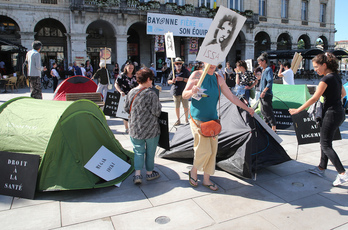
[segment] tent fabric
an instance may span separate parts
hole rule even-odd
[[[291,160],[280,144],[253,118],[245,111],[240,109],[222,96],[221,99],[221,120],[222,130],[218,138],[217,166],[226,171],[235,175],[247,178],[252,178],[252,173],[259,169]],[[193,158],[194,153],[193,148],[193,138],[189,124],[177,128],[170,143],[170,150],[161,152],[159,156],[165,158],[179,159],[182,158]]]
[[[52,100],[61,101],[66,101],[66,93],[85,93],[96,92],[97,88],[97,84],[94,81],[87,77],[83,76],[73,76],[66,79],[59,84],[54,94],[54,99]]]
[[[306,85],[289,85],[277,84],[273,84],[272,90],[274,95],[272,103],[274,109],[282,109],[297,108],[307,101],[311,96],[308,89]]]
[[[121,182],[129,176],[134,169],[134,154],[122,148],[121,144],[116,140],[112,132],[109,128],[104,115],[98,106],[89,100],[80,100],[75,102],[38,100],[31,98],[24,97],[12,99],[0,106],[0,151],[15,152],[19,153],[40,155],[41,159],[38,175],[37,185],[37,189],[41,191],[64,190],[85,189],[111,186]],[[119,177],[111,181],[105,181],[83,167],[102,145],[119,157],[132,165],[128,171]]]

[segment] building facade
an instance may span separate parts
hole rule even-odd
[[[106,47],[111,49],[111,62],[122,64],[128,59],[150,66],[153,61],[159,69],[165,58],[165,52],[155,48],[163,37],[147,34],[147,13],[153,13],[166,14],[179,17],[213,18],[215,13],[214,4],[218,7],[222,5],[245,15],[247,19],[235,42],[226,58],[232,64],[241,59],[256,59],[261,52],[266,50],[307,49],[321,46],[325,50],[333,49],[335,30],[334,22],[335,0],[217,0],[215,4],[213,0],[162,0],[158,1],[118,0],[0,0],[0,33],[1,55],[7,66],[16,70],[23,59],[23,55],[19,55],[23,47],[29,50],[34,40],[40,40],[44,46],[41,53],[44,64],[48,66],[53,62],[58,62],[66,68],[68,64],[74,61],[83,62],[90,59],[94,68],[98,67],[100,48]],[[201,37],[174,36],[176,55],[184,59],[186,63],[195,61],[196,54],[188,51],[192,42],[197,42],[198,47],[204,39]]]

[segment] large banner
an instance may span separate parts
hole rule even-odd
[[[147,16],[147,34],[154,35],[163,35],[169,31],[172,32],[174,36],[193,37],[205,37],[212,21],[212,19],[205,18],[191,17],[164,14],[148,13]]]

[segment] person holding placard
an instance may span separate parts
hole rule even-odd
[[[155,92],[151,89],[154,78],[153,71],[148,68],[143,68],[136,73],[136,79],[139,85],[131,90],[127,95],[124,108],[127,113],[129,113],[129,125],[130,129],[129,132],[132,144],[133,144],[135,174],[133,178],[134,184],[142,184],[142,178],[141,171],[145,161],[146,173],[146,179],[149,181],[160,177],[160,174],[154,170],[154,162],[155,152],[159,141],[160,131],[159,119],[161,112],[161,105],[158,97]]]
[[[180,57],[176,58],[174,64],[175,66],[175,70],[170,73],[168,80],[168,84],[172,84],[173,99],[174,99],[176,115],[177,116],[177,120],[174,125],[179,125],[181,124],[180,117],[180,103],[182,103],[184,108],[185,118],[186,123],[188,123],[188,100],[183,98],[182,97],[182,93],[185,87],[187,82],[190,75],[189,71],[185,68],[183,67],[183,63],[184,63]],[[175,75],[173,77],[173,73],[174,71]]]
[[[254,110],[248,107],[235,96],[232,93],[223,78],[215,75],[216,66],[205,63],[205,68],[209,67],[203,81],[200,88],[197,85],[204,71],[202,70],[194,71],[191,75],[185,88],[182,95],[184,99],[188,99],[197,93],[201,89],[205,89],[204,93],[208,96],[200,98],[200,100],[192,99],[190,113],[191,120],[190,121],[191,129],[194,139],[194,159],[193,166],[189,174],[189,183],[194,187],[198,186],[197,176],[198,170],[204,172],[202,185],[214,191],[218,190],[218,186],[210,181],[210,175],[213,175],[215,171],[216,157],[218,145],[218,137],[207,137],[202,135],[200,131],[200,123],[218,119],[217,104],[219,100],[220,92],[226,96],[230,101],[248,112],[253,116]]]
[[[261,93],[260,96],[261,108],[261,112],[266,123],[270,125],[273,131],[276,132],[276,123],[275,116],[274,116],[272,103],[273,95],[272,89],[273,83],[273,70],[269,67],[267,63],[268,61],[268,55],[267,53],[263,53],[257,58],[258,63],[262,68],[262,74],[260,83],[261,87],[260,89]]]
[[[278,73],[278,77],[282,77],[283,79],[283,84],[286,85],[295,85],[294,78],[294,74],[291,68],[291,64],[288,62],[284,62],[284,64],[281,64],[280,62],[280,67]],[[284,67],[284,72],[283,70]]]
[[[98,69],[91,79],[93,80],[94,78],[98,79],[98,86],[96,92],[98,92],[102,94],[103,96],[103,101],[105,102],[107,94],[108,88],[108,84],[109,82],[108,77],[109,79],[105,61],[102,61],[99,63],[100,69]]]
[[[134,76],[135,70],[134,72],[135,68],[134,66],[131,62],[127,62],[127,63],[124,68],[124,72],[120,74],[115,82],[115,86],[116,90],[120,93],[122,97],[126,96],[130,90],[138,85],[135,75]],[[125,128],[125,132],[128,133],[129,131],[128,125],[128,121],[127,120],[123,120]]]
[[[345,112],[341,102],[341,100],[346,94],[345,90],[340,77],[338,74],[338,62],[335,56],[331,53],[326,52],[325,54],[319,54],[312,59],[314,69],[318,74],[323,76],[313,96],[301,106],[296,109],[289,109],[289,113],[292,115],[296,114],[307,108],[319,100],[322,95],[324,97],[324,101],[320,126],[320,141],[321,153],[320,164],[307,172],[323,177],[328,164],[328,160],[330,160],[337,170],[338,174],[332,186],[338,186],[348,181],[348,174],[342,164],[337,154],[332,147],[332,143],[335,134],[340,125],[342,124],[345,119]]]

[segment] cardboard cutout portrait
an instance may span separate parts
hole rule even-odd
[[[220,6],[218,11],[212,23],[209,28],[209,30],[201,46],[199,52],[197,56],[197,60],[202,61],[208,63],[212,65],[217,65],[222,62],[224,62],[225,58],[230,50],[246,19],[245,17],[225,7]]]
[[[165,35],[165,42],[166,52],[167,58],[176,58],[175,50],[174,41],[173,33],[171,32],[167,32]]]

